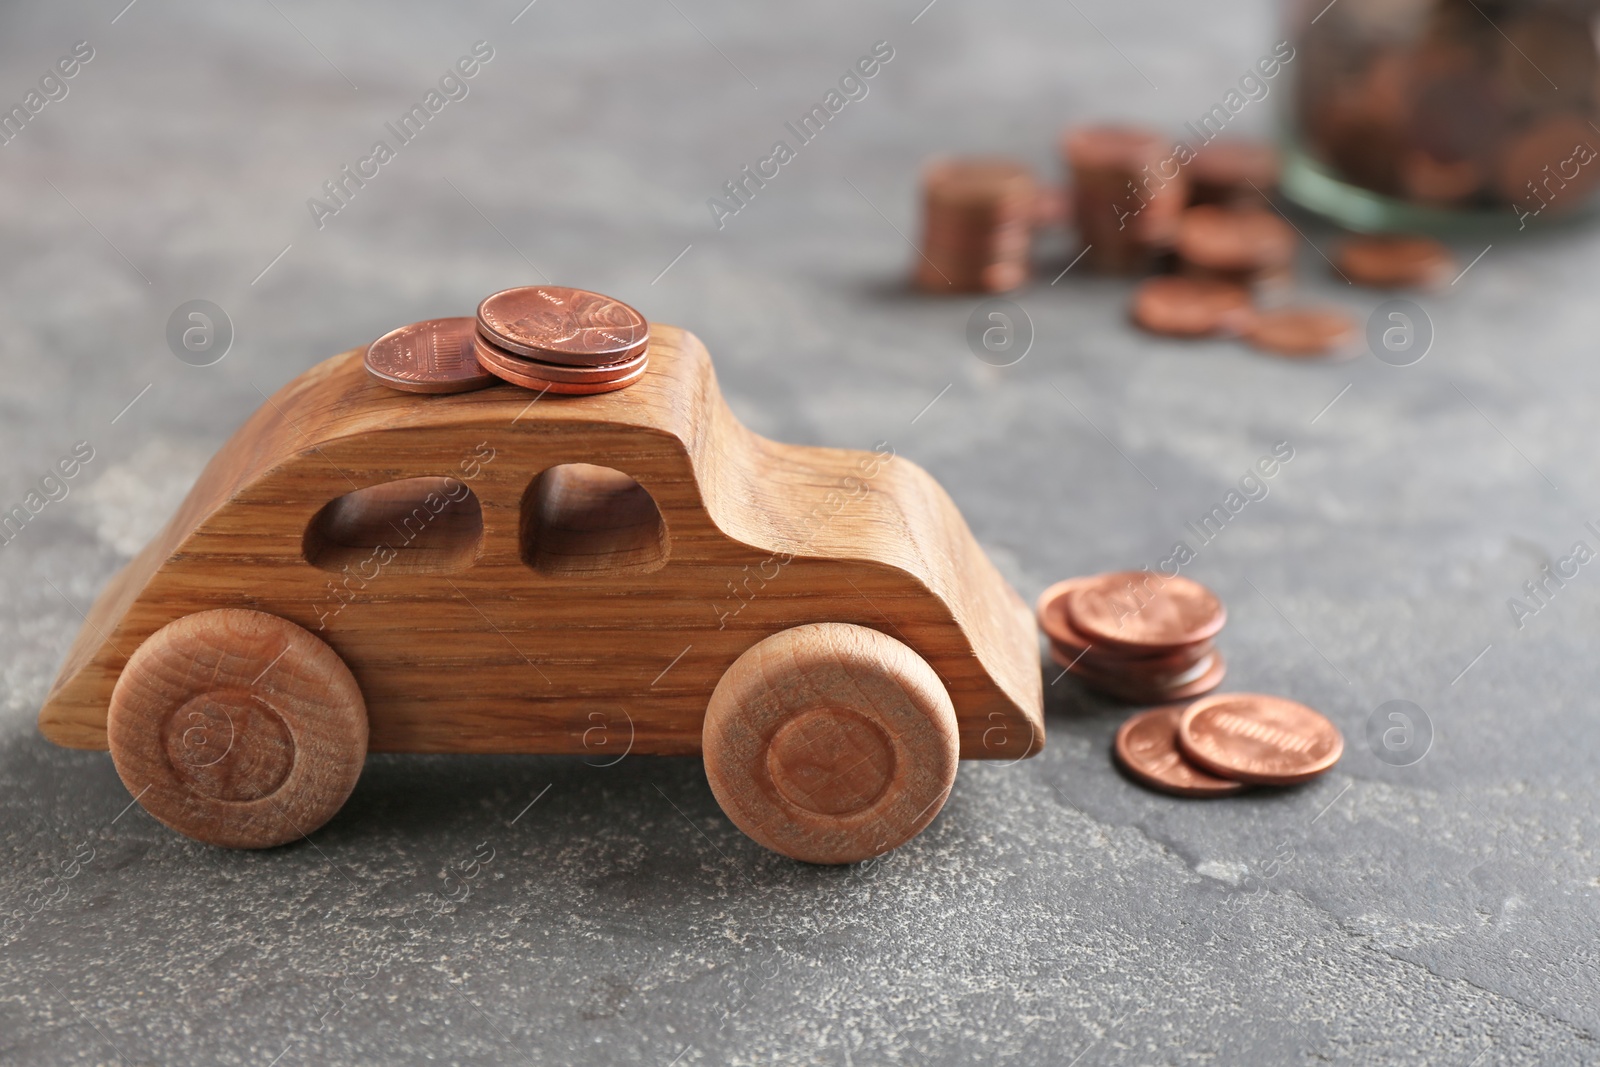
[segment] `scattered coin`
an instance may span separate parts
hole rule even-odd
[[[1180,719],[1178,741],[1184,756],[1205,770],[1237,781],[1268,785],[1288,785],[1303,782],[1324,773],[1336,763],[1343,752],[1343,740],[1337,728],[1320,713],[1295,702],[1262,694],[1232,693],[1205,697],[1188,706]]]
[[[500,291],[488,297],[478,306],[478,329],[492,344],[513,354],[549,363],[591,366],[614,364],[637,357],[647,349],[650,325],[634,308],[612,298],[585,290],[556,286],[531,286]]]
[[[924,233],[915,273],[917,287],[933,292],[998,292],[1017,288],[1027,279],[1031,238],[1043,201],[1031,171],[1024,165],[1007,159],[974,157],[937,161],[923,172]]]
[[[1357,325],[1349,315],[1338,309],[1292,307],[1259,312],[1245,334],[1254,347],[1273,354],[1297,358],[1355,355],[1354,343],[1358,338]]]
[[[1119,729],[1115,740],[1114,751],[1120,764],[1131,775],[1150,788],[1180,796],[1201,798],[1234,795],[1246,789],[1240,782],[1213,776],[1188,761],[1178,747],[1178,726],[1185,705],[1177,704],[1152,709],[1130,717]]]
[[[1370,235],[1346,239],[1335,252],[1334,261],[1339,271],[1355,283],[1376,288],[1435,288],[1452,278],[1456,266],[1448,248],[1434,239],[1418,236]]]
[[[364,359],[365,368],[374,379],[389,388],[412,393],[443,394],[477,390],[493,384],[497,379],[480,368],[473,352],[476,321],[468,316],[427,320],[403,326],[384,335],[369,346]]]
[[[1248,291],[1243,286],[1218,280],[1177,276],[1158,276],[1143,281],[1134,292],[1131,315],[1136,324],[1153,333],[1179,337],[1197,337],[1240,334],[1247,328],[1254,314]]]

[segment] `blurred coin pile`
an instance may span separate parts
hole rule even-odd
[[[1522,222],[1549,209],[1554,215],[1584,207],[1600,184],[1595,123],[1600,120],[1600,68],[1595,35],[1596,4],[1591,0],[1530,3],[1462,4],[1456,0],[1417,3],[1403,21],[1389,4],[1347,6],[1334,9],[1313,33],[1302,34],[1301,78],[1293,103],[1302,142],[1311,159],[1341,179],[1380,194],[1438,208],[1501,211],[1508,205]]]
[[[1071,179],[1071,190],[1042,188],[1024,163],[993,157],[942,159],[923,172],[923,241],[915,271],[917,287],[935,293],[998,292],[1019,288],[1028,278],[1032,238],[1039,229],[1072,223],[1083,246],[1080,257],[1088,269],[1123,275],[1150,275],[1133,292],[1131,320],[1150,332],[1176,337],[1239,337],[1264,352],[1291,358],[1354,356],[1362,339],[1351,315],[1338,307],[1298,306],[1290,300],[1299,234],[1269,199],[1278,182],[1279,158],[1272,146],[1245,140],[1215,140],[1192,152],[1145,128],[1101,124],[1069,130],[1061,139],[1060,154]],[[1378,288],[1435,288],[1451,280],[1455,264],[1447,247],[1429,238],[1404,236],[1351,236],[1340,243],[1329,263],[1345,281]]]
[[[939,162],[928,167],[923,174],[924,220],[922,255],[917,265],[917,283],[928,290],[948,287],[963,291],[1003,291],[1017,287],[1026,280],[1031,231],[1040,208],[1039,193],[1030,170],[1010,161],[977,158]]]

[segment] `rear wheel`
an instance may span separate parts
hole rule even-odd
[[[234,848],[261,848],[286,843],[318,829],[339,810],[355,786],[365,759],[368,728],[365,704],[353,675],[332,648],[303,628],[275,616],[246,609],[216,609],[188,615],[158,630],[132,654],[113,691],[107,725],[111,755],[123,783],[155,818],[179,832],[206,843]]]
[[[893,849],[917,834],[939,813],[955,779],[959,747],[955,713],[948,694],[932,668],[908,646],[877,631],[852,624],[822,623],[792,628],[763,639],[740,656],[719,681],[709,703],[702,736],[707,778],[727,817],[759,844],[796,859],[827,865],[860,861]]]

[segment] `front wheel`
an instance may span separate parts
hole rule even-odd
[[[796,627],[765,638],[743,653],[719,680],[708,705],[702,736],[706,776],[722,809],[740,829],[761,845],[796,859],[819,864],[851,863],[887,852],[915,836],[939,813],[954,783],[959,753],[957,723],[951,699],[933,669],[905,644],[875,630],[853,624],[821,623]]]
[[[120,778],[148,812],[171,828],[205,843],[236,848],[264,848],[292,841],[320,827],[338,811],[355,786],[365,759],[368,735],[366,708],[357,682],[336,651],[310,632],[282,618],[247,609],[214,609],[185,616],[155,631],[130,657],[113,690],[107,721],[109,747]]]

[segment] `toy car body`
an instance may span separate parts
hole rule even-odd
[[[728,814],[760,842],[823,863],[863,858],[908,838],[887,807],[916,760],[959,758],[1017,760],[1043,746],[1041,674],[1031,613],[981,551],[947,494],[885,442],[869,453],[788,445],[761,438],[739,423],[721,398],[707,351],[691,333],[654,324],[648,374],[631,388],[590,397],[544,397],[507,385],[444,397],[396,393],[368,379],[359,349],[326,360],[283,387],[215,455],[172,520],[99,596],[39,714],[42,733],[62,746],[111,750],[124,780],[158,818],[202,841],[256,847],[294,839],[330,817],[353,786],[366,751],[480,753],[701,754],[725,810],[731,788],[708,748],[750,743],[752,812]],[[902,746],[894,714],[877,714],[861,679],[876,671],[947,738],[938,757]],[[781,705],[758,730],[745,721],[766,687]],[[751,824],[822,821],[787,837]],[[302,805],[286,787],[317,794]]]

